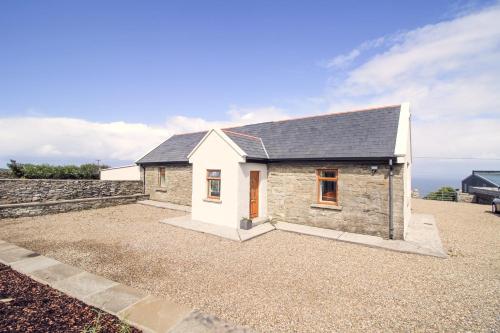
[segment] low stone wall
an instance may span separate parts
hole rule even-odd
[[[89,198],[69,200],[64,200],[40,202],[9,204],[0,205],[0,218],[12,218],[61,213],[71,211],[97,208],[101,208],[118,205],[134,203],[139,200],[147,199],[150,196],[141,194],[135,194],[133,195],[117,196],[107,197]]]
[[[87,198],[107,197],[128,195],[144,193],[143,185],[143,181],[112,181],[90,180],[58,180],[36,179],[0,179],[0,204],[8,204],[32,202],[38,202]]]
[[[475,202],[475,196],[471,194],[467,193],[459,192],[458,195],[458,202],[463,202],[470,203]]]

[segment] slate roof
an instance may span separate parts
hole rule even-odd
[[[400,105],[358,111],[330,114],[294,119],[254,124],[224,129],[225,133],[251,158],[275,160],[298,159],[372,159],[393,157],[399,121]],[[151,163],[187,162],[187,156],[207,132],[198,132],[185,134],[175,135],[153,150],[136,163]]]
[[[266,150],[264,146],[261,138],[227,130],[223,130],[225,134],[243,150],[247,154],[247,158],[258,159],[267,159],[268,157]]]
[[[500,187],[500,171],[473,171],[473,175],[476,175],[484,179],[497,186],[498,187]]]

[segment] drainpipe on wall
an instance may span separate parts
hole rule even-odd
[[[394,233],[393,214],[393,177],[394,173],[393,172],[393,160],[389,158],[389,239],[394,239]]]
[[[142,171],[143,175],[143,194],[145,194],[145,187],[146,183],[145,178],[145,172],[146,168],[142,165],[141,164],[141,168],[143,172]]]

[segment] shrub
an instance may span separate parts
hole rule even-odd
[[[11,160],[11,163],[8,164],[12,174],[17,178],[40,179],[99,179],[99,172],[100,168],[106,168],[109,167],[105,165],[99,166],[95,164],[83,164],[79,166],[73,165],[55,166],[47,164],[18,164],[15,160]]]
[[[441,187],[441,188],[434,192],[432,192],[425,196],[424,199],[434,200],[447,201],[456,201],[457,195],[457,194],[454,188],[449,186],[444,186],[446,187]]]

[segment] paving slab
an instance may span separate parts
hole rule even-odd
[[[275,229],[280,230],[325,238],[340,241],[405,253],[416,254],[444,258],[448,258],[442,247],[434,217],[432,215],[420,214],[413,214],[408,227],[405,240],[390,240],[375,236],[352,233],[335,230],[282,222],[275,223]]]
[[[61,263],[54,265],[46,268],[33,271],[30,275],[36,280],[44,282],[52,285],[57,282],[68,278],[75,275],[82,273],[83,271],[75,267]]]
[[[203,313],[197,310],[194,310],[185,318],[171,329],[167,332],[172,333],[218,333],[222,332],[241,333],[254,333],[255,331],[251,329],[246,327],[238,326],[233,325],[221,320],[215,316]]]
[[[1,252],[9,250],[13,248],[17,248],[19,247],[15,245],[10,243],[5,242],[0,244],[0,252]]]
[[[360,244],[377,247],[383,247],[386,240],[380,237],[369,235],[360,234],[345,232],[337,239],[340,241],[358,244]]]
[[[182,211],[190,213],[191,211],[191,207],[189,206],[182,205],[164,202],[157,201],[153,200],[143,200],[136,202],[139,204],[157,207],[158,208],[162,208]]]
[[[407,232],[405,236],[406,241],[415,243],[425,249],[439,253],[446,256],[446,252],[444,251],[435,219],[433,215],[429,214],[412,214],[410,222],[407,228]]]
[[[277,230],[293,232],[308,235],[326,238],[331,239],[338,239],[344,232],[331,229],[320,228],[316,227],[302,225],[284,222],[279,222],[274,225]]]
[[[191,313],[192,308],[174,303],[173,301],[167,299],[154,296],[149,296],[139,302],[118,313],[119,317],[137,325],[140,328],[152,332],[166,332],[173,327]]]
[[[54,288],[61,290],[67,293],[72,296],[77,298],[83,301],[87,297],[95,293],[100,292],[113,286],[118,284],[118,283],[87,272],[83,272],[78,274],[57,282],[53,284]]]
[[[214,224],[191,219],[191,215],[170,218],[160,221],[160,223],[195,231],[209,234],[235,241],[246,241],[268,232],[274,230],[274,226],[269,223],[260,224],[249,230],[238,229]]]
[[[248,230],[238,229],[236,230],[239,234],[241,242],[242,241],[246,241],[259,236],[268,232],[275,230],[275,227],[270,223],[266,222],[255,226]]]
[[[30,273],[34,271],[42,269],[59,264],[61,263],[54,259],[40,255],[35,257],[22,260],[11,264],[11,267],[16,270],[23,273]]]
[[[236,241],[241,241],[235,227],[233,228],[226,227],[191,219],[190,214],[185,216],[170,218],[160,221],[162,223],[177,227],[195,231],[209,234],[217,236]]]
[[[4,263],[5,264],[9,264],[25,259],[34,257],[39,256],[39,254],[21,247],[15,246],[13,247],[5,250],[1,252],[0,253],[0,262]]]
[[[120,311],[121,311],[143,299],[148,296],[147,294],[127,286],[119,284],[100,292],[96,293],[84,298],[84,301],[87,303],[105,310],[106,311],[116,315]]]

